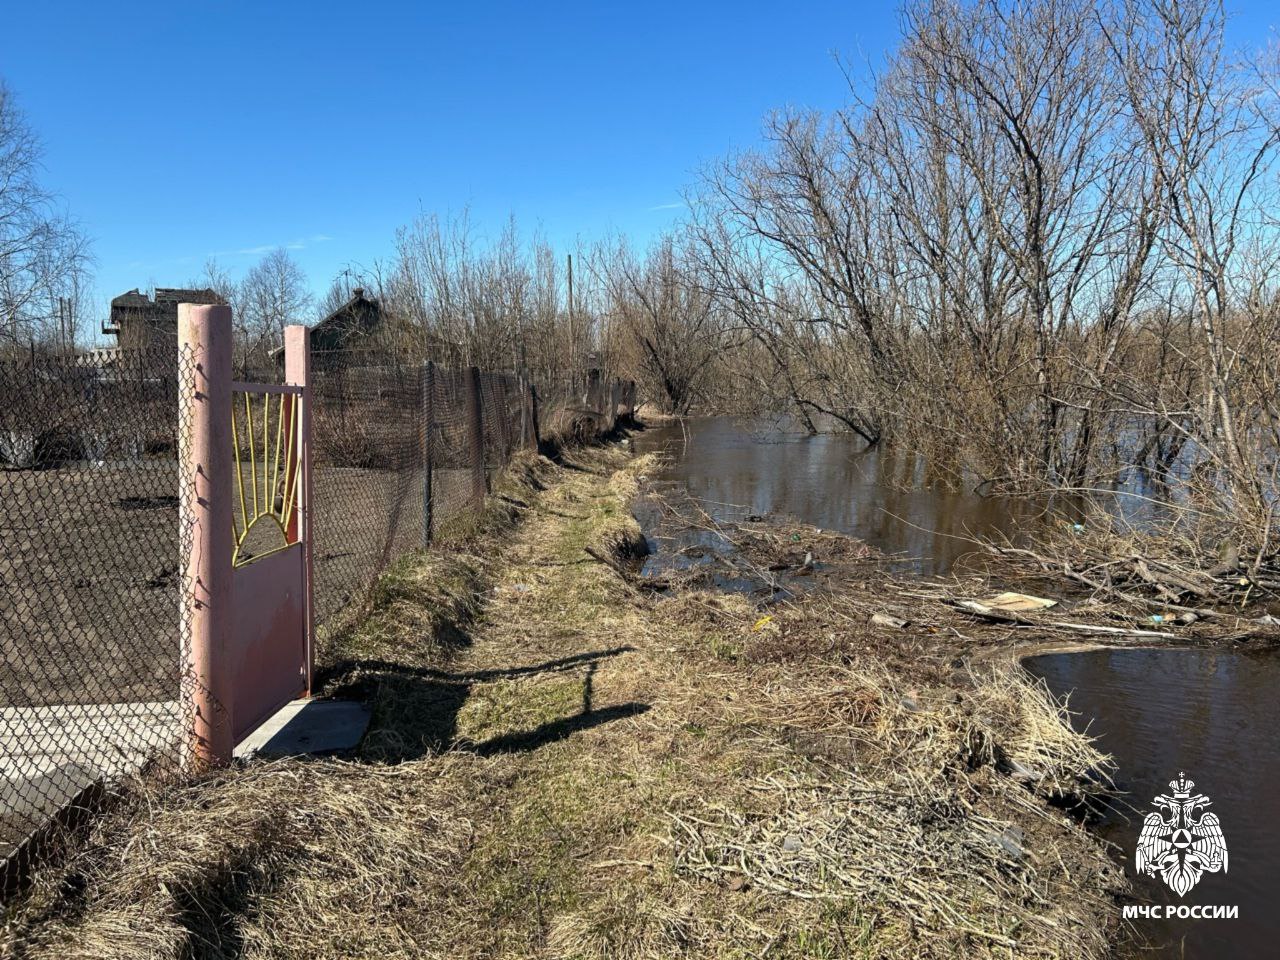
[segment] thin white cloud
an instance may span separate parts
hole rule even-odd
[[[193,256],[185,256],[166,260],[156,261],[152,262],[135,260],[126,264],[127,268],[131,270],[152,270],[158,268],[170,266],[192,264],[197,262],[197,258]]]
[[[679,202],[665,203],[649,207],[647,210],[651,212],[656,211],[671,210],[685,207],[684,201],[677,201]]]
[[[285,243],[264,244],[236,249],[223,250],[205,254],[203,259],[216,258],[226,258],[246,256],[261,256],[281,247],[287,250],[303,250],[310,246],[331,241],[333,237],[322,232],[306,237],[292,240]],[[179,257],[150,262],[138,260],[129,262],[126,266],[131,270],[152,270],[197,263],[202,259],[192,254]]]
[[[332,237],[325,234],[315,234],[308,237],[296,239],[283,243],[265,244],[237,249],[214,252],[206,255],[212,257],[254,256],[260,256],[282,247],[288,250],[302,250],[311,245],[331,241]]]

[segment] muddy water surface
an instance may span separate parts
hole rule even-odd
[[[961,556],[975,549],[967,536],[1014,532],[1019,520],[1030,521],[1043,511],[1031,503],[983,497],[927,483],[927,465],[920,457],[882,447],[865,449],[865,443],[849,433],[809,435],[774,421],[749,421],[716,417],[696,418],[648,430],[636,438],[637,452],[664,452],[671,460],[655,480],[664,486],[688,493],[719,520],[734,520],[750,514],[785,514],[819,527],[853,535],[886,552],[901,556],[902,566],[926,574],[947,572]]]
[[[1069,695],[1076,725],[1097,736],[1101,747],[1118,761],[1117,786],[1126,792],[1128,810],[1115,810],[1099,827],[1101,834],[1123,850],[1127,875],[1134,880],[1141,903],[1239,906],[1239,919],[1148,920],[1139,922],[1139,931],[1156,948],[1136,955],[1170,958],[1280,957],[1280,652],[1247,653],[1201,649],[1128,649],[1041,656],[1023,661],[1059,695]],[[1196,784],[1194,791],[1209,796],[1221,823],[1228,851],[1227,873],[1207,874],[1181,899],[1159,880],[1134,876],[1134,854],[1143,816],[1154,809],[1149,803],[1156,794],[1170,794],[1169,782],[1183,772]]]

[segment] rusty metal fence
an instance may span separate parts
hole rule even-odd
[[[0,857],[8,874],[43,826],[104,784],[141,771],[176,769],[179,749],[175,718],[183,672],[179,661],[178,396],[181,363],[171,348],[144,352],[99,352],[87,357],[29,356],[0,362]],[[431,541],[448,523],[480,507],[495,474],[521,452],[558,438],[573,440],[610,429],[635,408],[634,386],[593,377],[585,382],[536,385],[520,374],[439,368],[430,363],[404,363],[383,354],[337,351],[312,353],[314,597],[317,626],[331,631],[359,612],[377,576],[396,558]]]

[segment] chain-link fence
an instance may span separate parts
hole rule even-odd
[[[137,768],[172,746],[178,686],[178,584],[177,373],[174,351],[124,353],[88,364],[76,358],[32,358],[0,362],[0,801],[0,857],[97,780]]]
[[[317,623],[325,625],[362,599],[372,578],[393,558],[422,542],[424,454],[421,436],[420,369],[415,365],[380,362],[378,356],[337,352],[314,352],[312,360],[313,486],[313,579]]]
[[[171,767],[177,757],[180,670],[178,400],[181,366],[171,348],[152,352],[104,352],[85,358],[30,357],[0,362],[0,758],[0,860],[7,860],[34,831],[101,782],[154,765]],[[312,357],[314,598],[317,624],[323,633],[359,611],[377,575],[392,561],[481,504],[495,472],[547,436],[577,439],[606,430],[635,407],[633,387],[599,382],[551,384],[540,390],[519,374],[446,369],[369,352],[315,352]]]

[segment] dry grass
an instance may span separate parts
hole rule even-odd
[[[1063,724],[1059,705],[1014,672],[906,670],[901,660],[825,639],[782,657],[782,640],[835,632],[832,600],[797,602],[766,626],[746,597],[694,591],[658,598],[630,582],[625,561],[640,541],[628,506],[649,463],[607,450],[581,452],[566,466],[531,460],[504,491],[503,508],[444,552],[416,556],[388,574],[369,620],[326,650],[329,689],[370,697],[375,719],[359,755],[348,759],[249,764],[192,784],[140,784],[6,915],[4,957],[527,957],[590,958],[900,956],[1102,956],[1110,919],[1105,898],[1121,881],[1088,833],[1047,803],[1049,797],[1081,790],[1104,759]]]
[[[736,700],[730,713],[739,731],[752,731],[754,756],[774,758],[765,771],[741,782],[742,795],[676,815],[672,840],[677,870],[739,891],[753,888],[801,902],[777,937],[797,928],[813,931],[821,910],[812,903],[858,904],[861,935],[870,955],[941,956],[1005,947],[1023,954],[1104,956],[1107,890],[1120,881],[1103,854],[1032,792],[1074,796],[1107,761],[1062,723],[1061,708],[1045,690],[1008,668],[981,672],[962,687],[921,692],[875,662],[846,667],[779,672],[754,670],[762,696]],[[832,937],[853,935],[837,925]]]
[[[1275,556],[1260,552],[1250,554],[1241,541],[1222,528],[1196,529],[1194,510],[1179,507],[1172,518],[1136,529],[1096,508],[1081,524],[1063,522],[1051,527],[1031,544],[1015,544],[1006,540],[980,543],[982,566],[995,575],[1057,584],[1096,605],[1105,605],[1147,622],[1154,614],[1162,623],[1194,628],[1186,631],[1191,640],[1244,639],[1280,640],[1277,624],[1266,616],[1280,597],[1280,563]]]
[[[8,923],[5,955],[72,958],[280,956],[417,956],[427,906],[421,888],[460,863],[472,825],[457,812],[464,806],[456,792],[464,781],[448,776],[425,777],[411,766],[365,766],[331,761],[260,763],[180,786],[140,788],[96,830],[58,878],[45,877]]]

